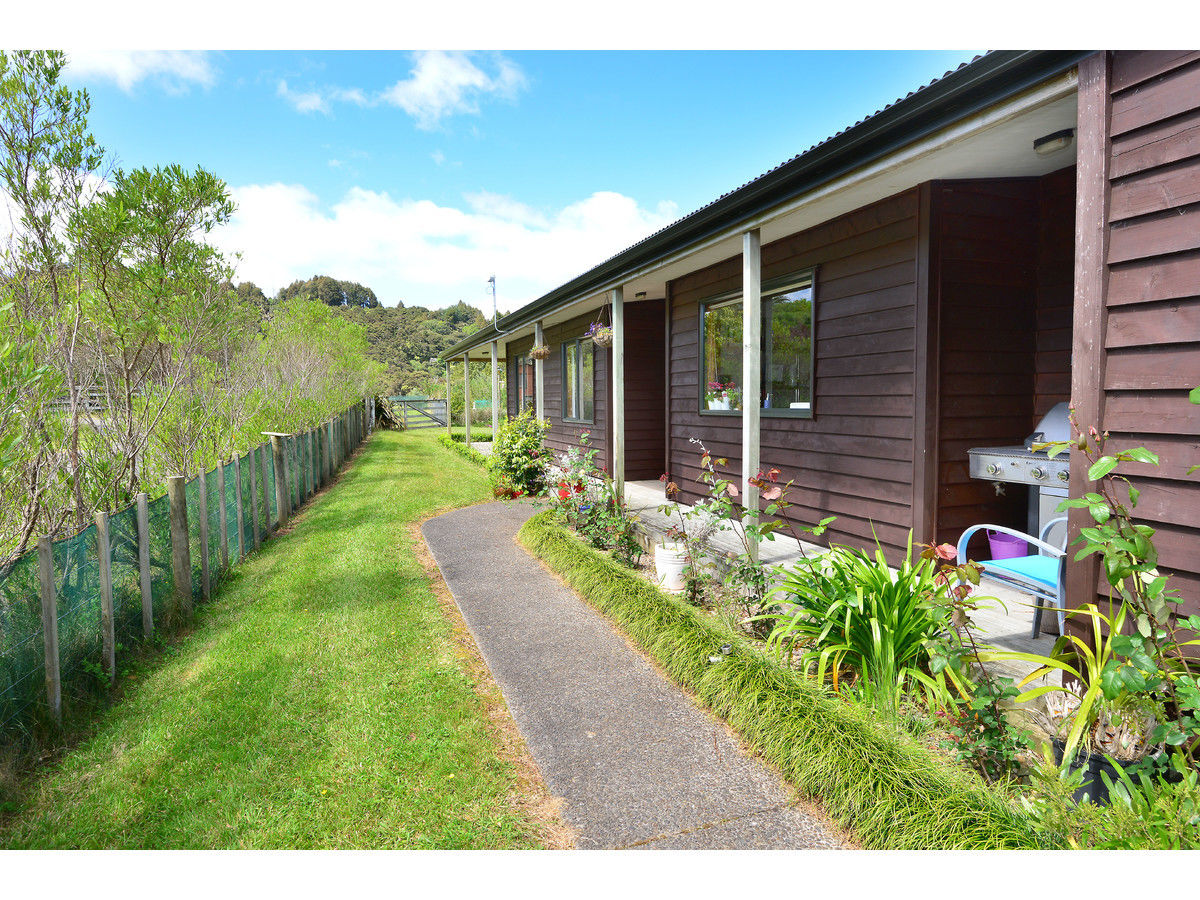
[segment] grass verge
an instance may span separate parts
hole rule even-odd
[[[486,424],[476,424],[472,426],[471,435],[472,442],[491,442],[493,438],[490,421]],[[450,426],[454,439],[460,442],[464,441],[466,434],[466,430],[464,426],[456,426]],[[446,433],[444,428],[440,430],[441,435]]]
[[[488,466],[488,457],[469,444],[453,439],[444,433],[440,433],[437,439],[442,446],[464,457],[487,470]]]
[[[532,517],[519,532],[519,540],[599,610],[609,616],[673,678],[726,721],[783,774],[802,795],[816,801],[866,849],[989,849],[1038,847],[1038,841],[1021,813],[965,772],[951,770],[908,737],[872,719],[865,708],[836,698],[801,676],[782,667],[733,632],[701,617],[695,609],[668,595],[579,540],[545,512]],[[724,644],[731,645],[732,653],[721,655]]]
[[[440,509],[467,505],[490,497],[485,474],[453,464],[447,452],[420,434],[377,432],[336,484],[293,520],[290,535],[270,542],[230,574],[213,603],[200,609],[191,633],[153,670],[128,682],[124,701],[106,713],[92,735],[34,783],[20,809],[0,825],[0,845],[13,848],[519,848],[542,845],[542,824],[521,805],[519,774],[490,721],[488,702],[480,695],[414,546],[412,524]]]

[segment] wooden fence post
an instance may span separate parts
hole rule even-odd
[[[258,456],[259,451],[257,447],[249,449],[248,457],[250,468],[250,483],[252,530],[252,546],[256,550],[260,547],[261,541],[259,497],[258,482],[259,475]]]
[[[263,507],[263,515],[265,523],[264,530],[264,537],[269,536],[274,527],[271,518],[270,509],[269,486],[270,480],[268,476],[269,456],[267,445],[259,445],[259,459],[262,503]]]
[[[286,524],[289,514],[289,491],[287,486],[285,453],[282,434],[272,434],[270,437],[275,474],[275,489],[277,509],[277,527],[282,528]]]
[[[322,430],[325,449],[326,484],[332,480],[336,470],[333,458],[333,445],[332,434],[333,426],[332,419],[326,423]]]
[[[308,470],[304,433],[300,431],[294,439],[295,452],[297,463],[297,482],[298,506],[302,506],[308,498],[308,487],[307,480]]]
[[[300,462],[296,456],[296,434],[288,434],[287,438],[283,438],[284,460],[283,464],[288,468],[288,514],[294,514],[304,500],[300,493]]]
[[[311,431],[305,431],[302,435],[301,439],[304,455],[304,480],[305,488],[304,495],[307,500],[314,493],[313,466],[311,435]]]
[[[245,528],[244,495],[241,474],[241,458],[235,455],[233,460],[235,480],[235,503],[236,525],[238,537],[238,561],[244,559],[248,551],[245,545]]]
[[[152,580],[150,566],[150,540],[148,518],[148,496],[144,493],[139,493],[136,498],[137,508],[138,552],[142,609],[143,635],[148,640],[154,632]]]
[[[184,476],[172,476],[167,479],[170,514],[170,525],[172,552],[172,567],[179,610],[185,618],[190,618],[192,610],[191,568],[188,521],[186,505]]]
[[[61,673],[59,665],[58,620],[53,565],[53,547],[50,539],[44,536],[39,538],[37,546],[41,595],[41,609],[45,654],[45,677],[49,706],[56,722],[62,725]]]
[[[203,600],[208,601],[211,597],[211,578],[209,552],[209,531],[207,485],[207,473],[202,470],[198,476],[198,507],[199,521],[198,526],[201,568],[201,595]]]
[[[328,484],[327,463],[326,450],[324,442],[324,434],[325,430],[322,425],[318,425],[314,431],[314,444],[316,448],[317,458],[317,467],[319,483],[322,488]]]
[[[102,640],[102,658],[104,667],[109,677],[110,684],[115,684],[116,679],[115,664],[115,635],[111,557],[111,545],[108,513],[98,510],[95,514],[96,539],[100,589],[100,625]]]
[[[228,515],[226,496],[226,478],[224,461],[219,459],[216,470],[219,499],[218,513],[219,541],[219,552],[221,571],[223,572],[229,568]]]

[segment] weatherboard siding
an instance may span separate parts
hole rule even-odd
[[[1110,124],[1107,278],[1104,331],[1098,343],[1102,419],[1115,447],[1145,446],[1161,455],[1159,468],[1131,464],[1126,473],[1141,492],[1135,515],[1155,528],[1162,569],[1172,572],[1190,613],[1200,612],[1200,479],[1186,474],[1188,467],[1200,464],[1200,406],[1188,403],[1188,390],[1200,384],[1200,53],[1180,51],[1112,52],[1109,84]]]
[[[813,419],[762,417],[760,459],[764,468],[779,467],[784,480],[794,480],[789,517],[803,525],[836,515],[825,540],[862,547],[873,546],[876,535],[893,561],[902,550],[912,523],[914,344],[916,295],[918,192],[913,189],[762,247],[762,267],[764,280],[816,267],[814,333],[816,351]],[[728,458],[727,473],[740,482],[741,416],[702,415],[699,410],[699,303],[710,297],[741,288],[741,258],[736,257],[682,277],[671,284],[669,431],[671,476],[690,503],[700,498],[698,451],[689,440],[699,437],[716,456]]]
[[[938,474],[936,524],[938,542],[955,543],[966,527],[985,522],[1027,529],[1028,489],[1009,485],[998,494],[994,482],[969,477],[969,448],[1019,444],[1049,409],[1069,396],[1073,249],[1074,169],[1068,168],[1042,178],[980,179],[934,182],[931,188],[931,269],[936,299],[930,306],[938,318],[937,441]],[[983,535],[973,553],[987,555]]]
[[[580,435],[585,431],[589,432],[588,446],[599,450],[594,462],[598,466],[609,467],[608,449],[609,443],[610,351],[596,347],[593,390],[594,398],[594,415],[592,424],[562,421],[563,400],[562,345],[583,335],[595,318],[593,313],[545,328],[545,339],[551,355],[544,361],[544,413],[550,424],[545,443],[557,456],[575,446],[581,446]],[[532,337],[510,342],[507,347],[509,384],[515,384],[515,358],[528,352],[532,346]],[[509,391],[508,411],[510,415],[517,415],[515,391]]]
[[[1160,571],[1170,574],[1184,613],[1200,612],[1200,482],[1186,470],[1200,463],[1200,406],[1188,403],[1188,391],[1200,382],[1200,253],[1194,173],[1200,151],[1200,54],[1180,51],[1102,52],[1081,61],[1079,68],[1079,198],[1072,401],[1083,427],[1095,426],[1110,431],[1110,449],[1142,445],[1160,454],[1160,467],[1133,464],[1117,469],[1142,493],[1134,517],[1154,527]],[[1095,557],[1068,567],[1068,605],[1076,606],[1110,594]],[[1088,491],[1086,459],[1072,457],[1072,493]],[[1072,511],[1071,534],[1092,523],[1084,511]]]

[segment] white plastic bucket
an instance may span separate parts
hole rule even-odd
[[[684,571],[687,565],[687,555],[684,548],[676,544],[662,545],[656,545],[654,554],[655,562],[656,581],[663,590],[674,593],[682,592],[686,586]]]

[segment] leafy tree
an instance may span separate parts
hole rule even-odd
[[[201,168],[190,174],[178,166],[113,173],[110,190],[80,212],[77,223],[78,254],[85,276],[82,304],[94,353],[98,382],[105,392],[108,426],[95,432],[111,465],[110,484],[95,485],[99,494],[110,494],[115,505],[126,502],[140,489],[141,465],[151,435],[198,359],[228,359],[231,337],[235,342],[258,312],[237,303],[237,295],[221,285],[228,284],[229,268],[221,254],[201,238],[229,219],[234,208],[223,181]]]
[[[378,308],[380,304],[373,290],[356,282],[340,281],[346,305],[364,308]]]
[[[280,290],[277,299],[286,300],[302,297],[312,300],[318,300],[330,306],[347,306],[365,308],[376,308],[380,306],[380,302],[372,289],[356,282],[338,280],[326,275],[315,275],[309,279],[295,281]]]
[[[239,301],[246,305],[256,307],[264,313],[268,312],[270,308],[270,300],[256,283],[249,281],[238,283],[235,290]]]
[[[33,332],[44,340],[40,362],[53,365],[65,384],[67,426],[61,437],[65,447],[47,442],[57,434],[41,433],[42,452],[25,457],[21,470],[6,471],[5,481],[18,479],[25,485],[19,518],[29,526],[21,529],[27,536],[42,517],[49,531],[61,527],[70,510],[54,503],[47,484],[59,480],[73,496],[76,526],[85,524],[81,474],[80,435],[83,398],[89,379],[87,360],[79,345],[78,273],[73,268],[66,236],[89,191],[93,171],[101,164],[103,152],[87,129],[90,101],[85,91],[73,92],[59,82],[67,58],[58,51],[0,52],[0,185],[12,200],[19,214],[12,243],[4,249],[4,275],[17,322],[33,324]]]
[[[486,321],[479,310],[461,303],[447,309],[433,310],[422,307],[382,307],[367,309],[349,307],[337,312],[365,326],[370,357],[388,366],[385,388],[388,393],[422,393],[440,397],[444,389],[444,365],[429,362],[471,332],[484,325]]]
[[[270,306],[262,290],[248,281],[234,288],[228,264],[207,239],[234,211],[224,182],[202,168],[189,172],[178,166],[112,171],[104,181],[94,174],[102,155],[87,130],[88,99],[57,84],[66,60],[61,53],[0,53],[0,189],[14,200],[14,237],[0,251],[0,492],[0,565],[21,554],[39,534],[55,536],[86,524],[95,510],[123,505],[139,489],[158,494],[167,475],[190,474],[261,442],[261,431],[293,431],[315,425],[379,389],[384,366],[368,358],[365,325],[345,319],[344,310],[299,299]],[[364,315],[379,301],[367,287],[319,276],[312,288],[320,298],[341,304],[349,291]]]

